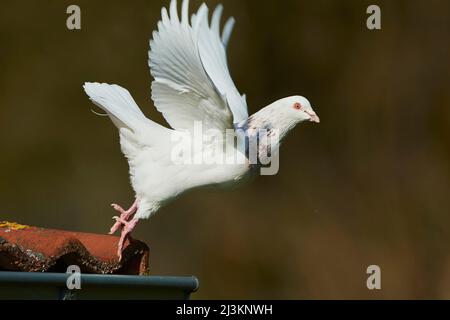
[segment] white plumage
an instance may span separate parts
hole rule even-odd
[[[84,88],[89,97],[96,105],[105,110],[119,130],[122,151],[128,160],[132,185],[136,194],[136,202],[129,210],[123,210],[119,205],[112,205],[121,213],[111,231],[112,232],[123,226],[119,250],[120,257],[123,243],[139,219],[147,218],[165,203],[187,190],[204,185],[219,184],[232,184],[246,176],[252,167],[248,160],[248,155],[242,148],[236,153],[236,147],[224,139],[204,140],[200,156],[205,160],[198,164],[187,163],[174,163],[173,152],[177,142],[173,140],[174,133],[195,131],[194,123],[201,122],[204,130],[214,129],[224,133],[226,129],[242,128],[248,136],[255,136],[255,129],[262,128],[270,130],[279,129],[282,133],[281,138],[296,124],[303,120],[319,121],[306,98],[299,96],[288,97],[275,102],[249,118],[245,97],[239,93],[229,73],[226,55],[226,49],[235,20],[230,17],[220,33],[220,19],[223,7],[220,5],[214,10],[210,25],[208,21],[208,7],[203,3],[189,21],[187,0],[182,2],[181,17],[178,16],[176,0],[171,0],[169,12],[162,8],[162,19],[158,23],[158,31],[153,31],[153,38],[150,42],[149,67],[154,80],[151,86],[153,103],[170,125],[170,129],[156,123],[145,117],[127,90],[119,86],[101,83],[85,83]],[[238,160],[233,163],[214,163],[213,158],[217,156],[217,150],[222,150],[225,157],[237,154]]]

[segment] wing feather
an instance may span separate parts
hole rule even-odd
[[[191,21],[189,25],[188,0],[183,1],[181,11],[181,21],[178,13],[176,0],[172,0],[169,7],[169,11],[164,7],[161,12],[161,19],[158,23],[158,31],[153,32],[153,38],[150,42],[149,65],[151,73],[154,78],[152,85],[152,98],[156,107],[174,129],[191,129],[195,121],[202,121],[206,127],[224,129],[233,127],[233,123],[239,122],[248,117],[245,99],[240,96],[229,74],[226,58],[225,47],[228,42],[234,20],[228,20],[220,37],[220,19],[223,8],[219,5],[213,14],[210,28],[208,24],[208,8],[205,4],[201,5],[197,12],[191,16]]]

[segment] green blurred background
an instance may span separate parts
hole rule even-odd
[[[135,235],[151,246],[151,273],[161,275],[197,275],[202,285],[193,298],[450,298],[450,61],[450,1],[353,1],[323,0],[286,1],[226,0],[225,15],[233,15],[237,21],[228,51],[230,68],[237,87],[246,94],[250,113],[281,97],[301,93],[309,98],[322,121],[319,125],[305,124],[296,128],[281,148],[279,175],[259,177],[251,184],[232,190],[196,190],[185,195],[139,225]],[[160,16],[160,9],[167,1],[45,1],[4,1],[0,14],[0,219],[47,227],[99,233],[107,232],[112,222],[111,201],[128,206],[134,197],[128,181],[128,166],[120,152],[116,129],[108,119],[95,116],[90,110],[94,108],[80,86],[86,81],[117,83],[127,88],[147,115],[160,123],[165,123],[150,101],[150,77],[147,65],[148,39]],[[382,9],[382,31],[369,31],[366,27],[366,6],[375,3]],[[382,272],[382,291],[369,291],[366,287],[366,267],[372,264],[380,265]],[[66,8],[70,3],[81,6],[81,31],[69,31],[66,27]],[[191,1],[191,9],[199,7],[200,1]],[[207,1],[211,8],[219,1]]]

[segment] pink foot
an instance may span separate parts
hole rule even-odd
[[[126,224],[121,221],[129,221],[132,216],[133,215],[134,215],[138,208],[139,202],[137,198],[132,205],[128,210],[125,210],[120,206],[116,204],[111,204],[111,205],[116,211],[120,212],[120,219],[116,219],[116,217],[113,217],[116,221],[114,225],[111,228],[109,234],[113,234],[122,226]]]
[[[115,217],[117,222],[118,222],[122,225],[124,225],[121,232],[121,236],[118,245],[118,250],[117,252],[119,259],[120,262],[122,258],[123,247],[125,242],[127,238],[130,238],[130,234],[134,229],[137,224],[139,219],[135,218],[131,219],[130,221],[126,221],[118,217]]]

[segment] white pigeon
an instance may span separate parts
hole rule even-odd
[[[117,204],[111,204],[120,214],[110,231],[111,235],[121,227],[121,235],[118,246],[118,255],[120,260],[124,243],[140,219],[148,218],[162,206],[187,190],[206,185],[233,185],[261,166],[262,151],[266,156],[277,152],[279,143],[296,124],[303,121],[320,122],[307,99],[301,96],[292,96],[278,100],[249,117],[245,96],[239,93],[229,73],[226,56],[226,49],[235,20],[229,17],[220,35],[220,19],[223,7],[219,4],[214,11],[210,25],[208,19],[208,7],[203,3],[189,21],[188,10],[188,0],[183,0],[180,20],[176,0],[171,0],[169,12],[162,8],[162,19],[158,23],[158,31],[154,31],[150,46],[148,63],[154,80],[151,87],[152,99],[158,111],[162,113],[171,128],[167,128],[150,120],[144,115],[127,90],[119,86],[102,83],[84,83],[84,90],[93,102],[105,111],[119,130],[121,149],[128,161],[132,187],[135,192],[135,201],[127,211]],[[174,161],[174,148],[180,148],[180,141],[174,138],[178,133],[194,133],[196,124],[201,123],[204,131],[213,130],[224,133],[230,130],[245,132],[239,141],[246,141],[244,149],[225,139],[202,139],[202,148],[198,148],[192,154],[206,161]],[[260,129],[265,129],[270,137],[277,131],[278,141],[271,143],[259,137]],[[257,163],[250,161],[249,140],[259,143],[256,148]],[[235,161],[213,161],[217,156],[234,157]]]

